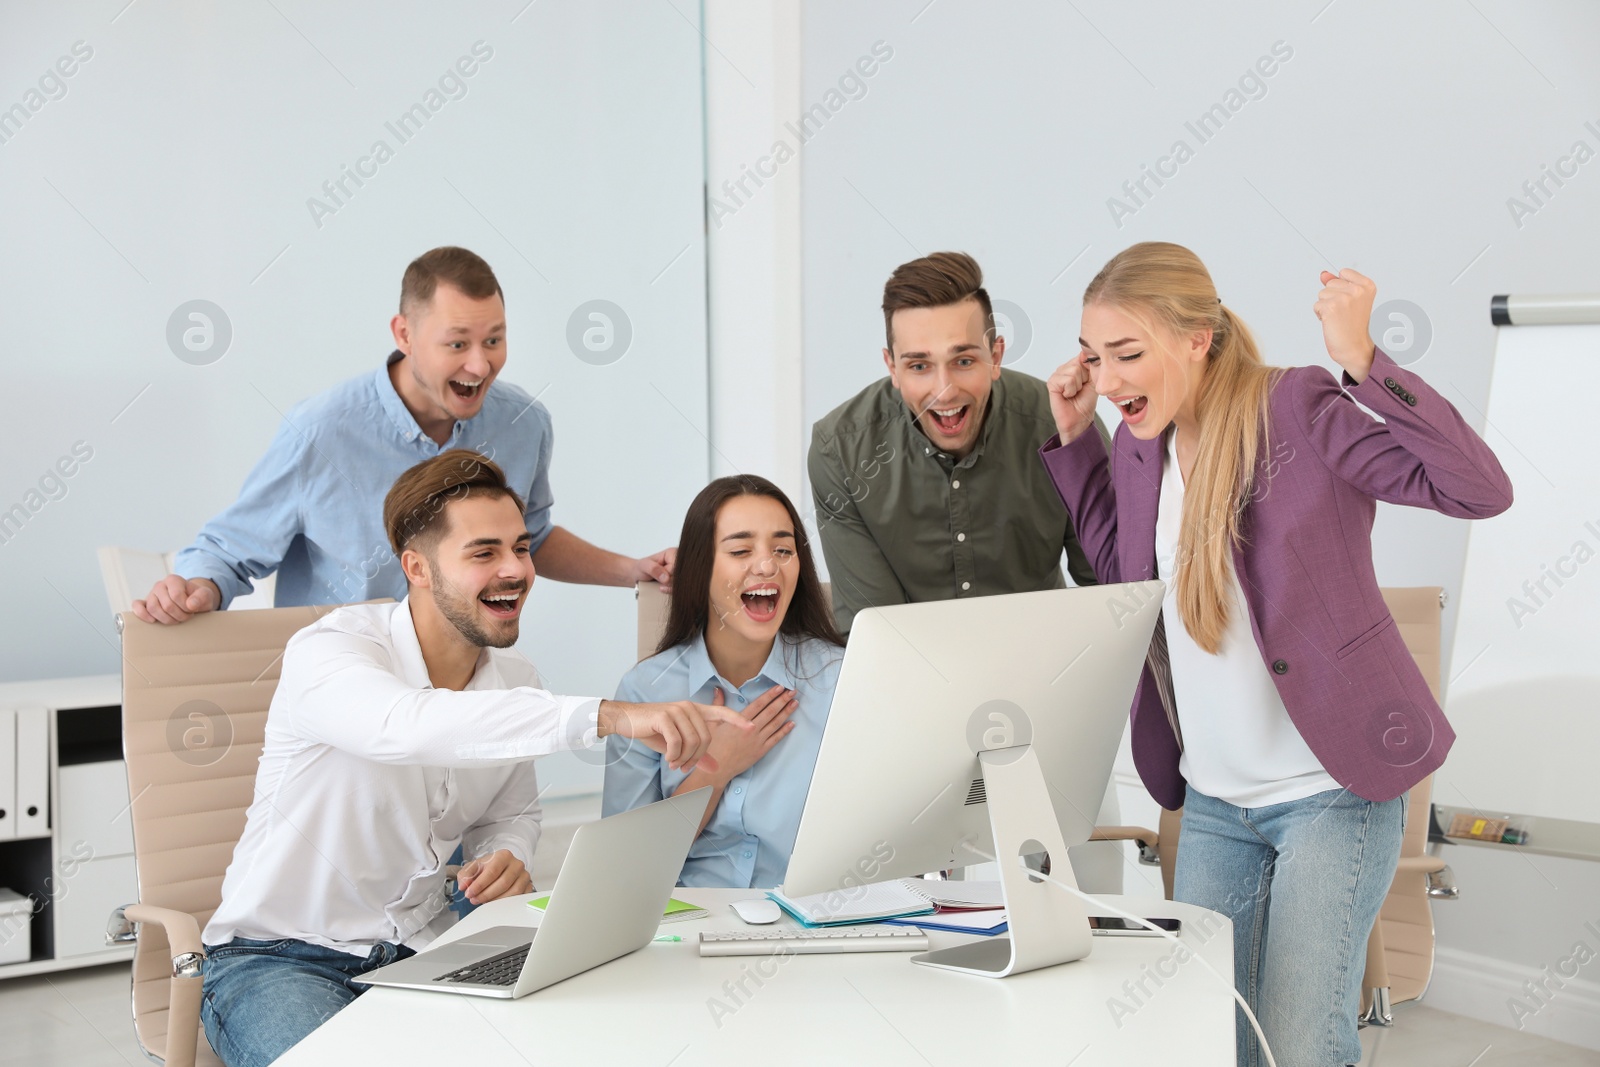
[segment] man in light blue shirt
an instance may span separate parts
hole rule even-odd
[[[174,570],[132,608],[145,621],[177,624],[200,612],[224,608],[257,580],[277,571],[276,605],[335,604],[406,595],[406,584],[381,522],[383,495],[403,471],[450,448],[471,448],[502,466],[512,487],[525,501],[535,567],[541,576],[567,582],[622,586],[648,579],[670,584],[674,549],[637,559],[605,551],[553,523],[549,470],[553,433],[549,410],[516,385],[494,382],[507,357],[504,297],[489,264],[465,248],[442,247],[423,254],[406,269],[399,311],[390,323],[396,347],[384,366],[296,404],[232,505],[205,525],[194,542],[177,555]]]
[[[679,881],[683,886],[772,888],[781,885],[793,847],[842,659],[842,648],[820,639],[778,636],[762,669],[742,686],[734,686],[714,668],[703,635],[643,661],[622,678],[616,699],[631,703],[656,703],[684,699],[712,705],[719,691],[729,708],[740,712],[769,696],[792,690],[797,706],[790,716],[794,728],[754,764],[727,782],[720,800],[690,850]],[[675,795],[688,774],[669,768],[656,752],[622,738],[608,738],[602,816],[608,816]]]

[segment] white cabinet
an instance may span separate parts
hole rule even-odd
[[[104,934],[111,910],[137,899],[129,796],[121,743],[121,682],[117,675],[0,684],[0,805],[7,813],[0,821],[0,887],[23,895],[28,918],[24,961],[0,964],[0,978],[129,959],[132,946],[105,947]]]
[[[109,917],[115,908],[132,902],[137,898],[134,856],[129,855],[89,860],[74,865],[69,858],[60,872],[59,890],[54,900],[54,957],[62,959],[106,952],[105,933]]]
[[[133,854],[131,810],[125,765],[122,759],[60,766],[58,799],[59,827],[56,834],[64,854],[75,855],[86,848],[91,859]]]

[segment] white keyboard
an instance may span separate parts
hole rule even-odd
[[[701,956],[764,955],[779,953],[826,953],[924,951],[930,948],[928,936],[915,927],[870,925],[820,928],[770,928],[700,933],[700,951]]]

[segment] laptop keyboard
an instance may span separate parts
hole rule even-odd
[[[531,946],[530,942],[437,977],[434,982],[466,983],[496,986],[512,986],[519,977]]]

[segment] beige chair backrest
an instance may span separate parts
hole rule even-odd
[[[1432,972],[1434,955],[1434,928],[1425,872],[1405,869],[1404,864],[1397,874],[1378,916],[1392,1004],[1415,999],[1424,991]],[[1412,655],[1436,700],[1441,700],[1441,591],[1439,587],[1385,588],[1382,592],[1408,650]],[[1401,848],[1401,859],[1422,856],[1427,848],[1432,779],[1431,775],[1411,789],[1407,825]]]
[[[638,659],[642,661],[653,654],[665,630],[670,602],[670,596],[662,590],[660,585],[652,581],[636,583],[637,607],[637,641]],[[825,602],[831,611],[831,585],[823,581],[821,586]]]
[[[1440,699],[1441,643],[1441,589],[1437,587],[1382,588],[1382,593],[1408,651],[1412,655],[1436,699]],[[1394,924],[1401,955],[1417,953],[1420,947],[1417,937],[1423,924],[1426,929],[1428,967],[1431,971],[1433,927],[1425,893],[1415,886],[1403,885],[1399,875],[1380,916],[1387,939],[1391,920]],[[1426,849],[1431,776],[1411,789],[1407,829],[1402,845],[1402,857],[1421,855]],[[1162,876],[1167,897],[1172,897],[1181,813],[1163,810],[1159,830]],[[1393,996],[1397,1002],[1402,999],[1398,983]],[[1396,893],[1405,895],[1405,903],[1396,902]],[[1425,874],[1414,877],[1425,881]]]
[[[205,614],[176,627],[143,623],[129,612],[119,616],[123,650],[123,744],[129,780],[139,902],[191,913],[202,929],[219,904],[222,879],[244,826],[246,810],[252,801],[267,712],[278,682],[283,651],[290,636],[334,608],[302,607]],[[133,966],[133,1006],[137,1036],[146,1050],[165,1050],[171,954],[163,928],[157,923],[140,924]]]

